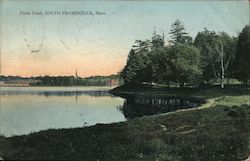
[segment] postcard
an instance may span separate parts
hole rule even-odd
[[[0,0],[0,160],[114,160],[191,161],[250,161],[250,4],[248,0],[156,0],[92,0]]]

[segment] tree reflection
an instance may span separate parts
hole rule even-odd
[[[181,109],[184,109],[198,107],[202,102],[201,100],[189,99],[185,98],[169,97],[162,97],[142,96],[129,96],[125,97],[124,105],[117,107],[117,108],[123,112],[124,116],[128,119],[132,119],[134,118],[146,116],[160,113],[164,113],[174,111]]]

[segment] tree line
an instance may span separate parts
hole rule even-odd
[[[133,85],[137,84],[148,83],[166,84],[164,85],[177,84],[180,88],[188,85],[211,84],[211,80],[220,80],[221,88],[224,88],[224,84],[225,80],[230,78],[237,79],[246,85],[250,78],[250,26],[246,25],[239,35],[236,38],[231,36],[225,32],[220,32],[210,31],[206,28],[198,33],[194,39],[189,34],[186,30],[182,22],[177,19],[172,25],[170,32],[170,40],[166,45],[164,33],[162,35],[158,34],[154,31],[150,41],[149,39],[143,40],[136,40],[128,55],[127,62],[125,66],[119,75],[124,81],[124,83]]]
[[[33,79],[40,80],[37,82],[30,85],[37,86],[105,86],[109,85],[106,83],[111,80],[117,80],[117,76],[115,75],[112,75],[108,76],[93,76],[85,78],[70,76],[59,76],[55,77],[51,76],[37,77]]]
[[[19,81],[27,81],[32,86],[109,86],[116,85],[121,83],[117,75],[101,76],[92,76],[84,78],[73,76],[43,76],[31,77],[11,76],[6,76],[0,75],[0,82],[3,82],[7,84],[11,84],[15,83]],[[112,83],[113,80],[113,85]]]

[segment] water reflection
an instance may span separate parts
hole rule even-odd
[[[116,107],[123,104],[124,99],[110,95],[107,90],[95,88],[91,89],[90,87],[72,88],[59,87],[55,88],[41,88],[27,87],[25,88],[1,88],[0,95],[1,102],[0,113],[0,135],[9,136],[27,134],[51,128],[55,129],[62,128],[71,128],[87,126],[91,126],[100,123],[111,123],[115,122],[126,121],[124,115]]]
[[[95,90],[97,91],[90,90],[86,90],[88,91],[2,91],[1,90],[0,95],[24,95],[22,94],[31,95],[40,95],[49,97],[50,96],[76,96],[87,95],[97,97],[110,96],[114,96],[110,94],[109,95],[108,91],[104,91],[100,90],[101,91]]]
[[[152,115],[160,113],[164,113],[178,110],[180,109],[184,109],[197,107],[202,103],[205,101],[197,99],[191,98],[170,97],[152,96],[138,95],[130,96],[126,95],[128,96],[121,96],[125,98],[126,98],[123,105],[116,108],[120,109],[123,113],[126,119],[131,119],[144,116]]]

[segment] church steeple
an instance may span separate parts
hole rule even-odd
[[[75,77],[78,78],[78,75],[77,70],[76,68]]]

